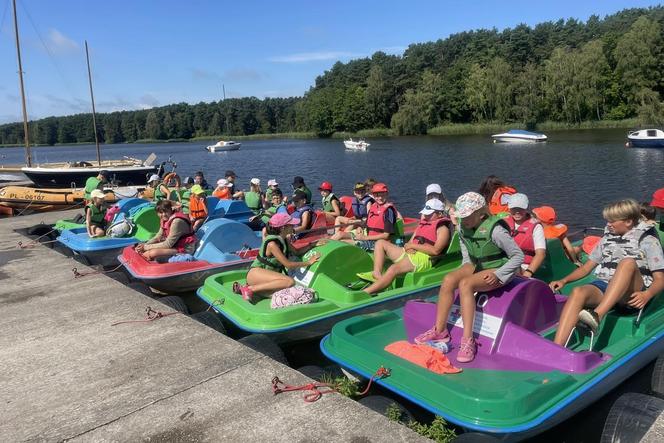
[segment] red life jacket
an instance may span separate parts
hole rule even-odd
[[[488,203],[489,207],[489,212],[493,215],[497,215],[503,212],[509,212],[508,204],[502,204],[501,202],[503,195],[511,195],[517,192],[515,188],[509,186],[505,186],[497,189],[496,190]]]
[[[519,247],[524,253],[524,264],[530,264],[535,254],[533,232],[535,227],[540,224],[540,223],[533,220],[530,216],[520,224],[518,228],[515,227],[516,225],[512,216],[508,216],[504,220],[508,225],[510,229],[510,233]]]
[[[173,221],[178,218],[183,220],[186,222],[189,229],[187,234],[181,236],[173,247],[180,253],[185,252],[185,246],[196,242],[196,238],[193,232],[191,224],[189,217],[185,214],[181,212],[176,212],[167,220],[161,222],[162,237],[165,239],[169,237],[170,228]]]
[[[369,234],[376,233],[381,233],[385,232],[385,219],[384,215],[388,208],[393,208],[393,204],[388,202],[380,206],[378,203],[372,204],[367,217],[367,229]],[[396,217],[396,208],[394,208],[395,215]]]
[[[419,223],[413,235],[412,240],[413,240],[420,244],[424,244],[435,245],[437,238],[437,229],[443,225],[449,226],[450,219],[445,217],[430,222],[424,219],[420,219]]]

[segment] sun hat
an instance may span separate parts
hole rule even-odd
[[[331,183],[327,181],[323,181],[325,182],[322,182],[318,189],[321,190],[332,191],[333,188]]]
[[[201,185],[196,184],[192,186],[191,191],[192,194],[201,194],[205,192]]]
[[[222,178],[217,181],[217,187],[230,187],[233,185],[229,183],[228,180]]]
[[[267,185],[270,186],[278,186],[278,183],[276,179],[270,179],[269,181],[268,179]]]
[[[543,207],[534,208],[532,211],[535,216],[543,223],[548,224],[553,224],[556,220],[556,214],[554,208],[547,206],[541,206]]]
[[[90,194],[91,198],[99,198],[104,199],[105,197],[104,192],[98,189],[93,189]]]
[[[464,218],[469,216],[478,210],[486,206],[486,202],[483,196],[478,193],[474,192],[467,192],[459,197],[456,202],[455,206],[456,212],[456,216],[460,218]]]
[[[441,186],[438,184],[432,183],[434,184],[430,184],[426,187],[426,191],[425,195],[428,195],[432,193],[440,194],[442,195],[443,194]]]
[[[149,183],[155,181],[159,181],[160,179],[159,175],[155,174],[153,174],[149,177],[148,182]]]
[[[299,225],[300,221],[299,219],[295,219],[288,214],[282,213],[278,213],[274,215],[269,219],[269,226],[277,228],[282,227],[286,225]]]
[[[511,209],[517,208],[524,209],[528,209],[529,202],[528,198],[525,194],[519,193],[515,193],[510,196],[508,202],[508,208]]]
[[[652,202],[651,200],[650,205],[657,208],[664,209],[664,188],[661,188],[654,192],[652,198]]]
[[[260,184],[261,183],[259,178],[253,178],[250,180],[250,184],[259,186]]]
[[[444,211],[444,206],[442,202],[438,199],[434,198],[435,199],[429,199],[426,203],[424,207],[420,212],[420,214],[427,215],[433,214],[433,213],[437,211],[440,212]]]
[[[373,185],[372,189],[372,193],[386,193],[388,192],[388,188],[386,184],[384,183],[377,183]]]
[[[224,177],[230,177],[237,178],[237,177],[234,171],[232,170],[226,170]]]

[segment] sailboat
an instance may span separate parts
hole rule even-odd
[[[66,187],[83,187],[88,177],[95,176],[102,170],[108,171],[111,183],[118,185],[144,185],[147,181],[147,177],[157,171],[157,167],[153,164],[157,155],[151,154],[145,161],[129,157],[117,160],[101,160],[99,142],[97,133],[93,91],[87,43],[85,45],[92,106],[93,121],[97,154],[97,161],[85,161],[50,163],[33,163],[29,138],[28,119],[25,96],[16,5],[16,0],[13,0],[13,12],[15,36],[23,117],[24,140],[26,156],[26,165],[15,169],[11,172],[21,172],[39,187],[57,188]],[[9,172],[10,168],[2,168]]]

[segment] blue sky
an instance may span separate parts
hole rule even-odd
[[[337,61],[367,56],[378,50],[400,55],[409,44],[437,40],[459,31],[494,27],[502,29],[524,23],[531,25],[544,21],[572,17],[585,20],[592,14],[603,16],[628,7],[653,6],[659,2],[632,0],[489,1],[485,0],[446,1],[442,0],[301,1],[107,0],[18,0],[19,24],[30,119],[90,111],[83,42],[86,38],[90,47],[97,107],[100,112],[145,108],[179,102],[215,101],[221,98],[221,85],[225,84],[227,97],[255,96],[260,98],[269,97],[300,96],[312,85],[315,79]],[[19,121],[21,116],[10,0],[0,0],[0,104],[0,122]]]

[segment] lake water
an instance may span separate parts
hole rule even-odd
[[[223,153],[209,153],[203,149],[207,142],[189,143],[104,145],[102,152],[103,158],[119,158],[125,155],[144,158],[154,151],[161,162],[171,155],[182,178],[202,169],[211,184],[228,169],[233,169],[238,175],[239,189],[248,189],[251,177],[259,177],[265,185],[268,179],[277,178],[283,190],[290,191],[293,176],[301,174],[313,192],[323,179],[332,182],[337,195],[350,194],[355,181],[373,177],[388,184],[392,199],[404,215],[414,215],[424,203],[426,185],[433,182],[440,183],[448,199],[453,201],[464,192],[477,189],[485,176],[493,173],[529,196],[532,207],[547,204],[556,208],[559,220],[575,229],[587,226],[603,226],[601,211],[604,204],[623,197],[632,197],[640,201],[648,199],[654,190],[664,186],[662,167],[664,163],[664,149],[625,149],[625,130],[586,130],[551,132],[547,143],[534,145],[493,144],[489,136],[433,136],[377,138],[367,140],[372,144],[367,152],[346,151],[341,139],[288,139],[243,141],[241,150]],[[36,162],[88,160],[95,158],[95,146],[34,147],[33,158]],[[22,148],[0,148],[0,164],[17,164],[25,160]]]

